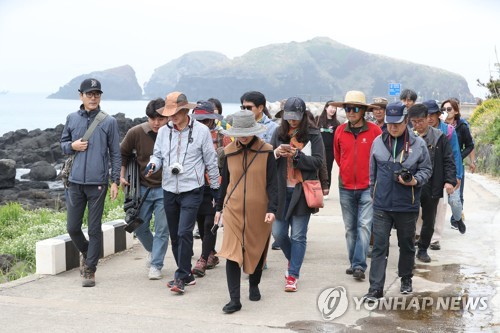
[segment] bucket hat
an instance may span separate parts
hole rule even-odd
[[[254,113],[252,111],[244,110],[234,113],[232,116],[232,127],[226,130],[221,130],[221,133],[227,136],[236,137],[242,137],[251,136],[263,133],[266,131],[266,127],[263,125],[256,122]]]
[[[439,107],[436,101],[434,100],[429,100],[422,102],[428,109],[428,114],[432,114],[436,113],[441,112]]]
[[[179,111],[183,109],[193,109],[197,104],[189,103],[185,94],[181,92],[172,92],[167,95],[165,99],[165,106],[157,110],[156,111],[164,116],[171,116],[175,114]]]
[[[380,107],[385,109],[386,108],[388,104],[388,100],[386,98],[380,97],[377,97],[373,98],[373,103],[370,105]]]
[[[366,98],[364,93],[360,91],[356,91],[352,90],[354,91],[348,91],[345,96],[344,102],[334,102],[329,105],[345,108],[345,105],[353,105],[364,106],[368,108],[372,108],[372,105],[368,104],[366,104]]]
[[[194,119],[198,120],[213,119],[222,120],[223,116],[219,114],[215,113],[215,109],[214,105],[210,102],[201,100],[203,101],[198,101],[196,106],[193,110],[193,114],[192,115]]]

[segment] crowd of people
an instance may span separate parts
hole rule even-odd
[[[302,269],[306,251],[309,219],[319,208],[310,198],[318,194],[310,189],[309,182],[321,182],[320,196],[327,199],[331,192],[333,163],[337,163],[340,207],[345,228],[347,275],[361,282],[369,269],[369,287],[364,301],[374,302],[383,297],[390,235],[395,228],[399,247],[398,273],[401,280],[401,294],[411,293],[414,261],[431,262],[428,250],[439,250],[447,203],[452,209],[451,227],[463,234],[466,230],[463,211],[464,158],[471,158],[471,172],[475,167],[474,145],[468,123],[461,117],[458,99],[450,98],[438,105],[434,100],[417,103],[417,93],[408,89],[403,91],[398,102],[388,103],[387,99],[378,96],[370,104],[362,91],[348,91],[342,101],[327,100],[322,111],[315,118],[301,98],[291,97],[281,102],[281,110],[274,119],[269,112],[265,95],[257,91],[246,92],[240,97],[241,111],[231,115],[231,121],[222,117],[222,105],[216,97],[191,103],[183,92],[174,92],[150,101],[146,108],[147,121],[129,129],[121,143],[116,120],[100,110],[101,83],[93,78],[82,81],[79,92],[82,103],[79,110],[68,115],[61,138],[62,151],[74,157],[66,193],[68,233],[80,254],[80,269],[83,287],[93,287],[102,240],[101,221],[105,197],[109,189],[111,199],[116,199],[120,185],[125,189],[131,185],[126,170],[136,160],[142,201],[137,213],[142,223],[133,231],[147,253],[148,279],[160,280],[169,241],[177,268],[167,287],[174,293],[184,295],[186,286],[192,286],[224,257],[229,299],[222,312],[232,313],[242,309],[240,293],[241,271],[249,275],[249,300],[258,302],[261,298],[259,287],[269,248],[281,250],[286,263],[284,292],[297,292]],[[201,253],[193,266],[193,235],[196,224],[202,244]],[[83,234],[82,225],[86,208],[88,212],[88,238]],[[220,248],[216,248],[217,228],[225,227]],[[336,118],[339,107],[345,111],[346,121],[342,123]]]

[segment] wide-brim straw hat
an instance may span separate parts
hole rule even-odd
[[[366,98],[364,93],[360,91],[348,91],[345,96],[344,102],[336,102],[330,103],[330,105],[344,108],[346,104],[347,105],[353,105],[364,106],[368,108],[372,108],[374,106],[366,103]]]
[[[227,136],[236,137],[242,137],[251,136],[263,133],[266,131],[266,127],[264,125],[260,124],[255,121],[255,117],[253,112],[247,110],[243,110],[233,114],[232,127],[226,130],[221,130],[221,133]]]
[[[156,110],[159,113],[164,116],[172,116],[182,109],[192,109],[196,107],[196,104],[188,102],[186,95],[181,92],[172,92],[167,95],[165,99],[165,106],[161,108]]]

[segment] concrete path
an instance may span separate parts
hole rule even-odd
[[[486,310],[444,310],[435,308],[401,310],[399,305],[396,310],[371,310],[361,306],[357,309],[355,299],[362,297],[368,290],[368,278],[360,283],[344,273],[348,264],[344,234],[336,184],[332,188],[332,194],[323,209],[311,219],[308,235],[308,246],[297,293],[284,293],[284,276],[286,261],[281,251],[269,251],[268,269],[264,271],[261,286],[262,299],[258,302],[248,301],[248,278],[242,275],[242,311],[229,315],[223,314],[221,309],[228,300],[224,261],[197,281],[196,286],[188,287],[184,296],[174,295],[165,285],[172,278],[175,267],[170,248],[165,261],[164,278],[158,281],[148,281],[145,263],[146,251],[137,243],[131,250],[106,258],[100,262],[96,276],[97,285],[93,288],[82,288],[78,269],[53,276],[33,276],[0,286],[0,332],[228,332],[312,331],[317,332],[409,332],[500,331],[500,270],[500,185],[482,176],[467,174],[465,206],[467,234],[461,235],[446,224],[441,251],[429,251],[433,261],[428,265],[416,264],[413,296],[421,302],[425,297],[436,302],[440,296],[468,298],[472,300],[482,297],[487,300]],[[348,308],[344,314],[332,320],[324,320],[317,304],[318,298],[326,288],[343,287],[347,291]],[[386,298],[400,297],[397,273],[398,241],[393,232],[387,271]],[[201,251],[201,241],[195,240],[194,264]],[[331,304],[322,310],[340,311],[341,303]],[[223,230],[219,230],[218,245],[223,237]]]

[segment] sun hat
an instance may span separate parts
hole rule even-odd
[[[226,130],[221,130],[221,133],[227,136],[236,137],[243,137],[256,135],[262,133],[266,132],[266,127],[263,125],[256,122],[254,112],[246,110],[242,110],[233,114],[232,121],[232,127]]]
[[[283,107],[284,112],[282,118],[285,120],[298,120],[298,121],[302,120],[304,114],[306,110],[306,106],[304,101],[301,98],[297,97],[291,97],[286,100],[286,101]]]
[[[198,120],[213,119],[222,120],[223,116],[219,114],[215,113],[215,108],[213,103],[206,101],[201,100],[203,101],[198,101],[196,106],[193,110],[193,114],[192,115],[194,119]]]
[[[91,91],[98,91],[102,94],[103,93],[101,89],[101,84],[97,79],[89,78],[90,79],[86,79],[81,83],[80,88],[78,91],[83,94]]]
[[[441,112],[439,107],[436,101],[434,100],[429,100],[422,102],[428,109],[428,114],[432,114],[436,113]]]
[[[380,107],[385,109],[386,108],[388,104],[388,100],[386,98],[380,97],[377,97],[373,98],[373,103],[370,105]]]
[[[193,109],[197,105],[188,102],[186,95],[181,92],[172,92],[167,95],[165,99],[165,106],[157,110],[156,111],[164,116],[171,116],[175,114],[179,111],[183,109]]]
[[[366,98],[364,93],[360,91],[348,91],[345,96],[344,102],[336,102],[330,103],[330,105],[344,108],[346,104],[347,105],[353,105],[364,106],[368,108],[372,108],[372,105],[368,104],[366,104]]]
[[[407,114],[406,104],[405,106],[402,102],[398,101],[399,102],[393,102],[387,105],[386,109],[385,118],[385,123],[390,124],[399,124],[403,122]]]

